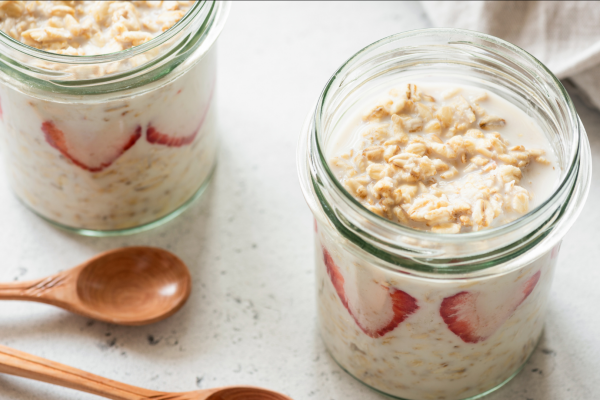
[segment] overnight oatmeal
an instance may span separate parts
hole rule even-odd
[[[216,162],[217,142],[214,103],[216,76],[216,48],[203,37],[185,37],[184,31],[195,32],[202,23],[202,18],[214,18],[222,5],[215,5],[208,11],[196,11],[175,35],[130,56],[118,56],[122,50],[131,51],[169,31],[197,4],[192,1],[47,1],[23,2],[1,2],[0,7],[0,29],[13,38],[33,48],[74,59],[58,62],[34,58],[29,64],[45,70],[71,74],[77,79],[73,89],[58,84],[56,92],[51,86],[27,85],[26,80],[15,79],[13,74],[0,72],[0,134],[4,143],[4,155],[13,188],[22,201],[45,218],[71,228],[94,231],[112,231],[138,227],[161,219],[179,209],[206,186]],[[168,53],[174,46],[182,45],[182,39],[192,48],[173,59]],[[77,56],[110,57],[95,64],[77,63]],[[207,33],[214,43],[216,33]],[[135,70],[128,82],[126,73]],[[106,81],[106,91],[98,81]]]
[[[498,96],[476,88],[446,84],[419,84],[409,83],[396,86],[380,99],[370,102],[363,115],[348,118],[329,147],[330,167],[347,191],[368,210],[397,223],[424,231],[458,234],[492,228],[515,220],[548,198],[558,180],[555,156],[547,140],[531,118]],[[407,399],[461,399],[485,392],[507,380],[531,353],[541,333],[545,306],[557,252],[549,253],[534,263],[498,277],[449,282],[421,279],[387,271],[363,262],[338,248],[328,235],[317,231],[317,276],[322,336],[334,358],[352,374],[377,389]]]
[[[389,395],[410,400],[452,400],[475,399],[498,388],[517,373],[534,350],[543,329],[545,313],[562,238],[580,212],[590,185],[590,148],[572,104],[557,80],[527,53],[499,39],[474,32],[451,29],[428,29],[389,36],[365,48],[348,60],[331,78],[305,123],[298,150],[298,169],[303,192],[315,219],[315,259],[318,314],[321,335],[332,357],[350,374],[371,387]]]

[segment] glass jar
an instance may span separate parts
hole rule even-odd
[[[135,232],[153,227],[178,215],[205,190],[215,168],[218,141],[215,123],[216,41],[224,25],[230,6],[230,2],[200,1],[193,5],[186,15],[170,29],[144,44],[114,53],[91,56],[72,56],[51,53],[29,47],[0,31],[0,136],[3,142],[3,155],[14,193],[33,211],[50,222],[86,235],[99,236]]]
[[[581,210],[590,187],[591,171],[591,154],[585,131],[563,86],[539,61],[521,49],[497,38],[475,32],[453,29],[427,29],[393,35],[368,46],[349,59],[330,79],[304,125],[297,154],[300,181],[306,199],[315,219],[315,250],[317,301],[321,336],[334,359],[355,378],[383,393],[403,399],[472,399],[491,392],[513,377],[531,355],[542,332],[550,287],[561,240]],[[519,219],[496,228],[461,234],[447,234],[416,230],[394,223],[367,210],[342,186],[328,166],[324,151],[343,117],[354,114],[360,98],[373,91],[380,93],[392,86],[391,82],[413,80],[451,82],[484,88],[502,97],[528,113],[541,127],[557,155],[561,176],[551,197]]]

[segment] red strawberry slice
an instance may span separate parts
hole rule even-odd
[[[187,136],[181,136],[177,137],[162,133],[157,130],[151,125],[149,125],[147,131],[147,141],[150,143],[163,145],[171,147],[180,147],[192,143],[198,133],[200,129],[201,125],[191,134]]]
[[[176,136],[160,132],[151,124],[148,125],[147,132],[147,140],[149,143],[163,145],[170,147],[179,147],[191,144],[201,129],[210,107],[214,92],[215,85],[213,81],[213,85],[208,100],[207,104],[204,110],[199,123],[194,132],[186,136]]]
[[[337,293],[341,301],[345,308],[349,309],[347,300],[344,288],[344,284],[345,280],[341,273],[341,272],[333,260],[329,252],[324,248],[323,249],[324,260],[328,274]]]
[[[353,318],[360,329],[367,335],[372,338],[382,337],[387,333],[392,331],[409,316],[418,310],[417,300],[404,291],[382,285],[374,281],[369,276],[357,276],[357,283],[349,285],[344,278],[339,268],[335,263],[327,250],[323,248],[324,261],[330,279],[342,303]]]
[[[449,329],[467,343],[477,343],[487,339],[494,334],[533,291],[539,280],[542,272],[538,271],[526,281],[524,285],[510,298],[502,304],[490,305],[492,295],[487,296],[480,292],[463,291],[443,300],[440,309],[440,314]]]
[[[47,121],[43,123],[41,128],[45,136],[46,141],[53,147],[61,152],[61,154],[73,162],[73,163],[81,168],[91,172],[99,172],[108,167],[126,151],[134,145],[141,136],[141,128],[139,125],[121,146],[114,148],[110,146],[108,159],[94,163],[96,165],[88,165],[72,155],[70,151],[71,150],[63,131],[57,128],[55,124],[51,121]]]

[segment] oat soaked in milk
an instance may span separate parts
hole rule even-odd
[[[365,102],[364,114],[353,117],[337,131],[327,150],[330,165],[337,177],[347,190],[369,210],[391,220],[414,228],[442,233],[454,233],[474,231],[505,224],[520,217],[539,205],[550,196],[558,181],[560,170],[553,149],[537,124],[524,112],[497,95],[474,87],[448,84],[406,84],[394,86],[387,95]]]
[[[77,55],[90,55],[105,54],[120,51],[146,42],[169,29],[179,21],[193,5],[195,1],[0,1],[0,29],[15,39],[28,45],[39,49],[60,54]]]

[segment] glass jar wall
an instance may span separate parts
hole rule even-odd
[[[381,40],[360,51],[341,67],[329,81],[304,126],[298,150],[298,168],[303,191],[315,218],[315,251],[317,300],[321,334],[330,353],[341,366],[359,380],[384,393],[404,399],[460,399],[475,398],[494,390],[516,374],[532,352],[542,332],[545,311],[561,239],[579,213],[589,190],[591,170],[589,144],[570,99],[557,79],[538,61],[522,50],[497,38],[473,32],[450,29],[428,29],[395,35]],[[454,83],[480,87],[498,95],[526,112],[542,129],[558,158],[560,177],[551,196],[521,218],[496,228],[461,234],[447,234],[416,230],[394,223],[367,210],[336,179],[326,160],[325,151],[344,117],[362,111],[356,109],[360,99],[371,93],[408,80]]]
[[[50,53],[27,46],[2,33],[0,37],[0,133],[3,143],[3,155],[13,190],[28,207],[48,221],[83,234],[98,236],[139,231],[155,226],[179,214],[194,199],[202,193],[209,181],[216,162],[218,137],[215,125],[216,59],[216,40],[223,27],[229,8],[228,2],[201,1],[194,4],[188,13],[172,28],[144,44],[111,54],[88,56],[73,56]]]

